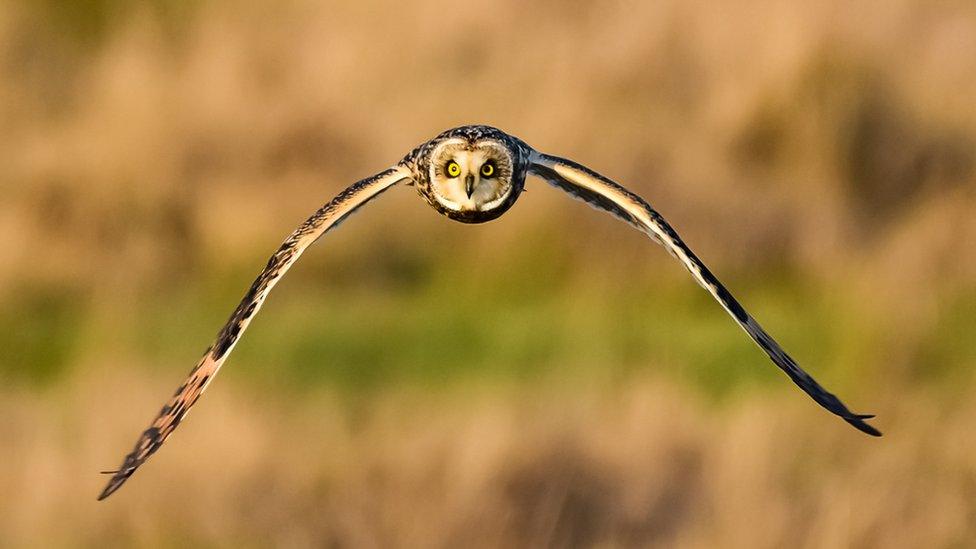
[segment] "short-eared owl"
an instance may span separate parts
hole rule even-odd
[[[126,457],[99,497],[103,499],[118,489],[148,457],[154,453],[185,417],[209,384],[272,289],[308,246],[363,205],[398,183],[415,186],[421,195],[434,209],[452,219],[467,223],[482,223],[499,217],[513,205],[524,188],[526,176],[532,174],[601,210],[606,211],[650,236],[682,263],[699,285],[706,289],[772,360],[803,390],[822,406],[865,433],[879,437],[880,432],[863,421],[873,416],[853,413],[836,397],[822,387],[781,348],[718,280],[664,219],[647,202],[618,184],[575,162],[538,152],[521,140],[492,127],[477,125],[448,130],[413,150],[394,166],[352,185],[318,210],[292,233],[272,256],[217,336],[215,341]]]

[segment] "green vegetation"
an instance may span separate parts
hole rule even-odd
[[[331,285],[309,268],[277,289],[230,361],[235,377],[284,390],[329,387],[355,391],[383,389],[409,384],[432,385],[500,381],[609,381],[654,373],[686,382],[717,398],[743,387],[786,381],[708,295],[690,280],[676,263],[663,262],[655,278],[622,286],[595,287],[584,277],[565,278],[554,264],[524,264],[521,260],[494,266],[494,272],[480,272],[479,282],[466,281],[470,264],[437,267],[407,287],[380,288],[350,280]],[[7,351],[2,372],[9,382],[51,385],[63,378],[87,338],[106,341],[176,379],[191,367],[240,297],[228,289],[247,287],[244,267],[210,280],[198,280],[136,300],[109,323],[93,323],[92,301],[81,292],[52,288],[31,288],[20,292],[0,315],[0,343]],[[802,282],[794,274],[737,285],[738,277],[727,277],[745,304],[805,367],[834,386],[849,386],[874,374],[895,340],[883,330],[884,319],[864,310],[855,292],[832,292]],[[924,384],[970,380],[976,340],[965,336],[973,327],[974,299],[965,293],[943,301],[932,332],[918,334],[916,362],[928,367],[910,370],[913,379]],[[648,243],[647,255],[664,253]],[[450,302],[444,302],[444,288],[450,288]],[[514,288],[509,280],[524,280]]]

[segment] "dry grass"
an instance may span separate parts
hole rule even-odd
[[[651,198],[713,261],[727,269],[781,261],[835,280],[869,281],[886,297],[905,297],[898,288],[925,291],[936,267],[942,284],[962,284],[976,275],[976,252],[953,243],[976,237],[972,215],[976,116],[970,106],[976,91],[976,12],[965,2],[928,3],[906,0],[858,5],[751,0],[734,9],[693,2],[660,2],[638,8],[626,4],[522,9],[519,2],[494,2],[485,10],[442,10],[431,4],[403,10],[377,4],[258,4],[243,8],[218,1],[202,3],[174,22],[137,8],[109,10],[102,38],[82,49],[61,27],[47,28],[26,10],[4,9],[0,22],[0,47],[8,53],[0,90],[3,119],[0,178],[7,197],[0,206],[4,255],[0,281],[51,279],[56,282],[145,289],[176,265],[209,268],[215,255],[225,262],[258,261],[292,225],[347,183],[380,169],[443,128],[474,121],[495,124],[546,150],[568,155],[600,168]],[[489,231],[450,232],[450,237],[511,248],[527,228],[580,218],[568,235],[579,238],[605,226],[597,216],[580,216],[578,206],[531,189],[523,205]],[[369,222],[367,248],[390,246],[390,239],[414,240],[445,223],[406,196],[383,211],[398,213],[386,223]]]
[[[103,504],[93,501],[102,480],[95,474],[141,423],[145,404],[165,392],[170,382],[148,385],[137,375],[110,381],[87,375],[44,395],[8,394],[2,404],[5,475],[0,476],[0,487],[12,503],[0,516],[0,544],[10,545],[255,545],[389,547],[635,546],[744,547],[948,547],[965,545],[976,537],[976,469],[971,427],[976,411],[970,402],[935,407],[931,396],[912,394],[883,411],[889,435],[878,441],[849,430],[794,394],[744,401],[716,410],[669,382],[636,379],[627,387],[566,391],[516,389],[430,393],[399,391],[356,404],[326,393],[292,400],[226,383],[213,390],[178,436],[119,494]]]
[[[87,0],[75,3],[11,2],[0,7],[0,458],[0,546],[152,545],[527,546],[953,547],[976,541],[976,476],[972,438],[976,316],[976,6],[968,1],[807,2],[783,1],[533,4],[504,0],[449,8],[430,1],[403,8],[372,2],[150,2]],[[107,504],[95,504],[99,470],[111,467],[209,339],[273,247],[297,222],[348,183],[371,174],[443,128],[473,122],[495,124],[537,147],[590,164],[646,196],[812,372],[861,410],[878,413],[885,439],[863,437],[809,403],[780,376],[750,384],[744,372],[770,367],[667,256],[607,217],[595,214],[536,183],[504,219],[476,228],[446,223],[405,190],[386,195],[307,257],[275,295],[217,384],[173,441]],[[346,374],[339,363],[378,374]],[[382,353],[372,331],[386,334]]]

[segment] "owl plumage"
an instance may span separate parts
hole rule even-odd
[[[411,170],[412,180],[422,197],[438,212],[454,220],[469,223],[482,223],[499,217],[513,205],[522,191],[529,166],[532,149],[522,141],[495,128],[481,125],[458,127],[445,131],[408,154],[400,163]],[[489,164],[495,170],[490,176],[482,176],[480,169]],[[461,169],[455,177],[447,172],[453,163]],[[469,190],[463,188],[468,175],[476,186]]]
[[[156,451],[179,424],[207,387],[274,286],[309,246],[363,205],[396,184],[413,185],[432,208],[451,219],[467,223],[481,223],[495,219],[511,208],[524,188],[526,175],[534,175],[601,210],[608,212],[650,236],[683,264],[699,285],[708,291],[776,365],[816,402],[863,432],[875,436],[882,434],[863,420],[874,416],[853,413],[835,396],[823,388],[792,359],[761,327],[682,240],[674,229],[644,200],[613,181],[575,162],[538,152],[521,140],[491,126],[473,125],[451,129],[418,146],[395,165],[373,176],[355,183],[318,210],[287,238],[267,263],[200,361],[162,409],[150,427],[144,431],[118,470],[107,472],[113,476],[98,498],[103,500],[115,491]]]

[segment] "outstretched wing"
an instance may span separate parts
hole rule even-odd
[[[119,470],[110,472],[113,476],[97,499],[102,500],[118,489],[148,457],[156,451],[184,418],[212,380],[255,314],[259,310],[270,291],[305,250],[322,235],[336,226],[358,208],[395,184],[411,176],[405,168],[398,166],[356,183],[345,190],[311,216],[288,237],[270,259],[264,269],[257,277],[211,346],[187,378],[161,410],[151,426],[142,433],[131,453],[126,456]]]
[[[599,209],[605,210],[647,234],[662,245],[685,266],[699,284],[712,294],[715,298],[772,360],[781,369],[802,389],[822,406],[865,433],[875,436],[882,434],[863,420],[874,416],[853,413],[835,396],[821,386],[795,362],[740,304],[681,239],[674,229],[646,201],[614,182],[574,162],[532,151],[530,172]]]

